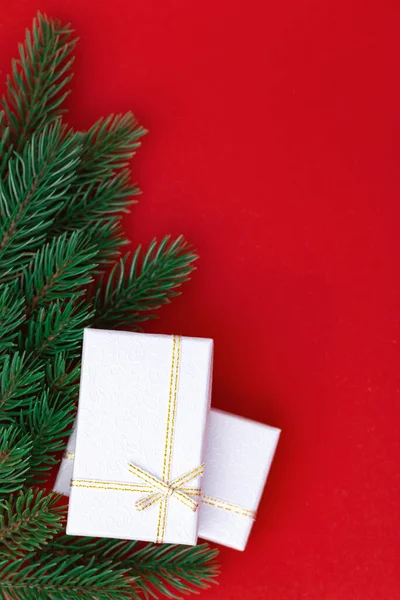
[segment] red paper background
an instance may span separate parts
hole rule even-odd
[[[73,125],[83,128],[103,114],[131,109],[150,131],[135,162],[135,173],[144,193],[125,224],[133,242],[148,242],[153,235],[184,233],[201,254],[197,273],[180,298],[160,313],[161,319],[152,329],[215,338],[214,405],[282,428],[281,441],[247,551],[221,550],[222,572],[219,586],[203,594],[204,600],[230,599],[385,600],[399,598],[399,397],[400,387],[399,320],[400,308],[399,235],[399,75],[399,2],[256,1],[120,0],[111,1],[3,1],[0,22],[0,66],[2,79],[37,8],[74,23],[80,36],[69,118]]]

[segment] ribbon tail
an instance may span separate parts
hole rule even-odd
[[[132,463],[128,463],[128,470],[154,489],[154,488],[160,492],[164,492],[168,490],[168,486],[163,482],[156,477],[145,471]]]
[[[172,487],[179,488],[183,487],[186,483],[188,483],[194,479],[203,475],[205,466],[204,464],[201,465],[191,470],[175,480],[171,483]]]
[[[175,497],[182,503],[186,506],[190,508],[195,513],[198,507],[198,502],[197,502],[190,497],[185,493],[177,489],[174,492],[173,497]]]
[[[165,495],[159,492],[155,492],[155,493],[148,494],[148,495],[139,500],[135,503],[135,508],[139,511],[145,510],[146,509],[150,507],[154,504],[161,501],[165,496]]]

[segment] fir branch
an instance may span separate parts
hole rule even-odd
[[[81,160],[78,168],[76,182],[72,187],[69,201],[59,210],[51,235],[56,235],[64,231],[70,231],[76,229],[85,229],[100,221],[109,220],[110,215],[127,211],[127,207],[132,203],[132,196],[139,194],[138,186],[132,185],[130,171],[127,167],[128,163],[140,145],[140,138],[147,132],[139,126],[133,114],[129,112],[124,115],[111,115],[107,118],[103,118],[93,125],[88,132],[82,134],[80,141],[81,145]]]
[[[25,318],[24,308],[25,304],[24,299],[19,289],[18,281],[12,284],[0,286],[0,352],[11,349],[15,345],[15,341],[18,334],[18,328],[23,322]]]
[[[6,123],[5,114],[3,110],[0,110],[0,178],[3,179],[7,170],[8,166],[8,161],[11,155],[13,150],[12,145],[10,141],[10,132],[9,128]]]
[[[108,560],[117,561],[121,560],[128,554],[139,548],[140,542],[133,540],[124,540],[107,538],[87,537],[62,535],[53,541],[47,550],[53,552],[57,555],[68,555],[71,553],[76,553],[81,555],[83,560],[88,560],[95,556],[104,558]]]
[[[11,355],[5,355],[1,357],[0,366],[1,366],[0,383],[0,419],[4,421],[18,415],[23,407],[28,408],[42,388],[44,373],[43,365],[37,361],[33,361],[33,356],[26,353],[15,352]]]
[[[109,264],[114,262],[116,257],[120,255],[121,248],[128,243],[122,230],[120,220],[113,218],[101,219],[92,223],[84,232],[88,244],[97,247],[96,262],[101,266],[93,269],[93,274],[103,273],[104,267]]]
[[[106,563],[98,567],[91,560],[86,566],[78,563],[79,556],[63,557],[52,557],[48,554],[39,560],[34,561],[32,556],[28,554],[24,559],[10,561],[6,560],[0,562],[0,597],[4,600],[64,600],[120,600],[131,597],[131,580],[124,576],[124,570]]]
[[[32,402],[29,410],[21,418],[21,429],[31,435],[32,443],[30,469],[27,480],[36,484],[45,481],[45,476],[48,470],[59,461],[54,455],[65,448],[64,438],[71,432],[71,426],[74,420],[74,404],[71,398],[59,395],[55,397],[49,396],[49,391],[44,391],[39,398]]]
[[[89,324],[89,320],[93,313],[89,304],[78,303],[74,297],[68,300],[52,302],[48,307],[39,309],[29,321],[27,332],[20,335],[20,343],[26,351],[32,352],[34,356],[40,356],[49,357],[62,352],[72,358],[78,355],[81,345],[83,328]]]
[[[80,175],[80,182],[91,183],[99,180],[99,176],[127,167],[136,150],[140,145],[140,138],[147,133],[143,127],[139,126],[133,113],[129,112],[125,114],[112,115],[98,120],[82,137],[82,144],[83,148]]]
[[[73,399],[77,397],[79,386],[80,364],[72,361],[67,361],[63,352],[54,356],[51,361],[47,361],[45,368],[45,374],[46,384],[51,395],[56,396],[59,394],[63,397],[69,397]]]
[[[55,213],[64,201],[70,184],[75,174],[75,170],[79,157],[79,147],[74,136],[68,134],[62,124],[58,122],[51,126],[46,126],[40,134],[33,134],[31,139],[27,142],[21,155],[16,153],[8,162],[9,171],[7,181],[0,180],[0,280],[5,278],[9,279],[19,273],[23,267],[31,258],[33,252],[42,245]]]
[[[218,553],[217,549],[211,550],[207,544],[202,544],[192,547],[183,546],[147,544],[144,548],[125,558],[120,561],[121,566],[131,566],[133,572],[140,575],[135,583],[145,596],[158,597],[158,593],[173,598],[179,598],[181,594],[187,594],[205,589],[214,583],[219,571],[215,561]]]
[[[170,244],[170,237],[166,236],[159,245],[154,239],[142,258],[140,245],[131,258],[129,254],[116,263],[108,276],[99,278],[93,293],[93,303],[95,310],[94,325],[106,328],[128,326],[153,317],[149,312],[156,309],[169,302],[172,297],[179,295],[177,288],[183,283],[189,279],[194,267],[193,263],[198,258],[181,236]]]
[[[93,538],[62,536],[53,540],[45,552],[50,552],[54,555],[66,556],[76,553],[83,555],[80,560],[84,562],[96,558],[97,564],[104,560],[111,560],[136,577],[134,585],[140,596],[158,598],[160,594],[172,598],[178,598],[189,593],[197,592],[214,583],[219,570],[215,561],[219,551],[210,548],[207,543],[193,547],[165,544],[161,545],[149,543],[145,545],[132,541]]]
[[[75,47],[77,40],[72,37],[73,31],[69,25],[64,26],[57,20],[49,20],[46,16],[39,13],[37,17],[33,22],[32,33],[27,29],[26,33],[25,44],[19,46],[19,59],[12,62],[12,75],[7,78],[7,91],[1,103],[7,118],[7,123],[10,129],[10,141],[16,149],[21,149],[31,134],[39,131],[56,119],[64,112],[60,107],[69,92],[66,88],[72,77],[71,68],[74,58],[71,54]]]
[[[26,553],[40,548],[50,540],[57,532],[61,531],[64,524],[65,507],[57,505],[60,495],[51,492],[47,496],[43,491],[28,489],[11,496],[0,508],[0,555],[7,555],[22,556]]]
[[[5,496],[20,489],[24,483],[29,469],[32,446],[32,442],[29,434],[23,434],[22,430],[14,424],[7,426],[0,426],[0,496]]]
[[[77,297],[85,291],[81,288],[92,280],[91,270],[96,266],[93,260],[98,252],[96,248],[83,232],[74,232],[69,235],[65,233],[45,245],[38,251],[28,267],[24,269],[23,278],[23,287],[27,302],[26,314],[29,316],[35,308],[46,304],[61,297],[66,298]]]
[[[117,173],[108,175],[101,179],[81,183],[82,177],[85,181],[85,176],[78,171],[77,178],[78,185],[74,186],[69,202],[65,204],[58,214],[50,235],[56,235],[64,231],[71,231],[77,229],[86,229],[100,220],[110,220],[110,216],[117,213],[128,212],[128,207],[132,202],[132,196],[139,194],[139,189],[130,182],[131,176],[129,169],[124,169]]]

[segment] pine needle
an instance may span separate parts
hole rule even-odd
[[[128,112],[124,115],[111,115],[96,122],[86,133],[82,134],[79,141],[81,149],[80,158],[80,163],[77,169],[77,178],[71,189],[70,197],[59,210],[53,227],[50,233],[56,235],[63,232],[77,229],[88,230],[95,224],[109,222],[112,215],[112,222],[120,222],[120,217],[116,213],[126,212],[134,197],[140,193],[139,188],[131,183],[131,173],[128,167],[130,161],[140,144],[140,138],[147,132],[139,126],[136,119],[132,113]]]
[[[21,488],[25,481],[30,464],[30,457],[32,449],[32,442],[29,434],[24,434],[20,428],[15,425],[0,426],[0,497],[8,496],[12,492],[17,491]]]
[[[30,259],[34,251],[41,247],[56,212],[64,202],[71,182],[75,175],[76,166],[79,160],[79,147],[76,143],[76,136],[66,133],[66,128],[59,121],[53,125],[46,125],[41,133],[32,135],[31,139],[26,143],[21,154],[13,153],[8,163],[8,177],[4,182],[0,177],[0,282],[14,277]]]
[[[48,390],[44,390],[39,398],[34,400],[24,415],[20,417],[20,425],[23,432],[31,434],[32,446],[30,460],[30,468],[26,481],[37,484],[45,481],[46,474],[60,459],[54,455],[65,448],[65,438],[71,431],[71,426],[74,420],[74,405],[70,398],[59,395],[54,398],[49,394]]]
[[[11,497],[0,506],[0,556],[22,556],[26,553],[40,548],[62,529],[64,522],[65,507],[55,505],[61,497],[57,494],[51,493],[46,495],[43,491],[27,489]]]
[[[33,555],[28,554],[22,559],[10,561],[6,559],[0,562],[0,597],[4,600],[63,600],[120,600],[131,597],[130,581],[125,575],[124,570],[108,565],[97,566],[93,560],[84,566],[78,563],[79,556],[72,556],[67,558],[44,555],[33,561]]]
[[[28,267],[24,269],[23,278],[23,286],[27,303],[26,314],[29,316],[35,308],[61,298],[79,297],[83,292],[82,288],[92,281],[91,271],[97,265],[93,262],[98,252],[96,246],[81,232],[74,232],[69,235],[63,234],[45,245],[38,251]]]
[[[12,62],[12,73],[7,80],[7,91],[3,97],[2,104],[10,130],[9,141],[17,151],[24,147],[25,143],[34,132],[38,133],[50,123],[57,119],[65,111],[60,107],[70,91],[66,89],[72,77],[71,69],[74,59],[71,54],[75,48],[77,39],[72,37],[74,32],[69,25],[63,25],[57,20],[51,20],[39,13],[37,17],[33,22],[32,32],[26,31],[25,45],[19,44],[19,59]]]
[[[27,352],[32,352],[34,356],[51,357],[61,353],[68,354],[70,359],[76,357],[80,352],[83,328],[87,326],[93,313],[89,304],[78,302],[75,297],[65,300],[56,300],[47,308],[40,308],[30,320],[26,335],[20,335],[20,344]]]
[[[180,598],[189,593],[195,593],[214,583],[219,571],[216,560],[219,551],[210,548],[207,544],[202,544],[192,547],[167,544],[162,545],[149,543],[145,545],[130,541],[82,537],[61,536],[53,540],[46,551],[61,556],[81,555],[80,561],[84,564],[96,557],[97,565],[101,561],[111,561],[124,569],[135,578],[133,586],[136,590],[140,598],[159,598],[163,596],[170,598]]]
[[[18,329],[25,320],[25,311],[24,313],[25,304],[24,299],[19,289],[18,283],[14,282],[13,284],[1,286],[0,289],[0,353],[15,347],[15,342],[18,335]]]
[[[170,236],[166,236],[159,244],[154,238],[144,255],[140,245],[132,256],[128,254],[115,264],[109,275],[101,277],[96,284],[93,296],[93,303],[95,310],[94,326],[107,328],[127,326],[131,328],[133,324],[138,323],[153,317],[150,311],[156,310],[179,294],[178,288],[190,278],[197,256],[181,236],[171,243]]]
[[[80,364],[67,358],[64,352],[60,352],[60,353],[52,357],[52,360],[47,362],[45,366],[45,375],[47,388],[52,395],[60,395],[63,397],[69,397],[76,398],[77,396],[79,385],[78,385],[80,373]]]
[[[130,112],[124,114],[112,115],[98,120],[82,137],[83,152],[80,173],[85,177],[87,184],[98,180],[99,175],[104,174],[127,167],[136,150],[140,147],[140,139],[148,132],[138,124],[134,115]]]
[[[11,354],[2,355],[0,362],[1,369],[0,380],[0,418],[2,421],[12,419],[20,414],[21,410],[28,408],[42,388],[44,377],[44,372],[43,365],[39,362],[33,360],[33,356],[26,353],[15,352]]]

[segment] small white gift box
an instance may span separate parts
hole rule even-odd
[[[75,456],[76,438],[76,425],[74,428],[69,438],[66,450],[63,456],[53,489],[56,492],[64,495],[69,496],[71,483],[72,479]]]
[[[81,380],[76,432],[76,447],[67,524],[67,534],[105,537],[196,545],[198,529],[198,504],[201,494],[201,477],[203,470],[205,432],[211,393],[213,341],[208,339],[155,335],[86,329],[84,335]],[[58,486],[60,492],[63,484],[61,479]]]
[[[208,425],[205,463],[206,467],[203,480],[202,503],[200,514],[199,537],[239,550],[244,550],[255,518],[259,503],[271,465],[281,430],[218,410],[211,410]]]

